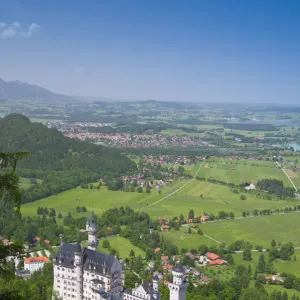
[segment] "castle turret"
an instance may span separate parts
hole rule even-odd
[[[83,279],[82,281],[83,275],[83,258],[82,251],[81,247],[79,243],[77,243],[74,250],[74,259],[75,275],[76,273],[75,278],[76,300],[81,300],[83,295],[83,285],[82,287]]]
[[[185,300],[186,298],[186,292],[188,284],[185,280],[185,270],[182,266],[178,265],[173,269],[172,273],[173,275],[173,282],[168,284],[168,285],[170,292],[170,300]]]
[[[87,221],[87,225],[88,239],[88,248],[93,250],[97,250],[98,245],[97,230],[96,218],[95,217],[94,212],[93,211],[89,220],[89,226]]]
[[[157,275],[156,274],[153,278],[152,282],[153,290],[153,298],[159,300],[160,300],[159,285],[159,279]]]

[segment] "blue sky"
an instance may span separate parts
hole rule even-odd
[[[174,101],[261,102],[300,103],[300,1],[252,0],[220,1],[132,0],[72,0],[53,0],[49,1],[31,0],[18,1],[12,0],[0,0],[0,78],[7,80],[19,80],[39,85],[55,91],[71,95],[100,96],[122,99],[142,100],[147,99]]]

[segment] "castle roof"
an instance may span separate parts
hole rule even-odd
[[[74,248],[74,252],[81,252],[82,250],[81,245],[77,242],[74,247],[73,250]]]
[[[143,281],[141,285],[138,287],[142,287],[145,293],[149,295],[151,295],[151,300],[154,299],[153,294],[157,293],[156,292],[153,288],[152,282],[144,281]],[[126,294],[132,295],[134,290],[136,289],[126,289],[125,291],[125,295]]]
[[[60,247],[58,253],[53,257],[57,259],[54,262],[55,265],[60,265],[65,267],[70,268],[74,267],[74,260],[75,252],[81,251],[83,255],[83,266],[85,270],[93,270],[94,272],[102,274],[106,272],[110,272],[111,273],[122,268],[120,263],[118,259],[114,256],[102,253],[85,247],[81,247],[78,243],[74,244],[68,243],[63,243]]]
[[[173,270],[173,271],[181,273],[185,273],[185,269],[180,265],[176,265],[174,269]]]
[[[154,281],[159,281],[159,278],[156,274],[153,278]]]

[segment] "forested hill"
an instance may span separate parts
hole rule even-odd
[[[77,169],[86,170],[99,173],[99,177],[102,173],[109,174],[119,175],[135,169],[135,164],[125,156],[121,155],[118,150],[96,145],[65,137],[58,131],[54,129],[50,129],[43,125],[38,123],[31,123],[27,117],[19,114],[11,114],[0,120],[0,151],[6,152],[23,151],[29,151],[29,157],[19,162],[18,167],[26,169],[39,170],[73,171]]]

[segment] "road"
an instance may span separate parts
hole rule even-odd
[[[288,174],[286,172],[284,168],[280,165],[278,161],[276,161],[277,164],[285,174],[289,180],[292,184],[297,194],[297,191],[298,193],[296,186],[295,185]]]
[[[190,183],[195,180],[204,162],[202,162],[199,167],[193,178],[186,183],[184,184],[173,192],[159,200],[149,205],[142,208],[137,209],[139,210],[143,209],[148,208],[157,204],[168,198],[176,193],[185,187]]]

